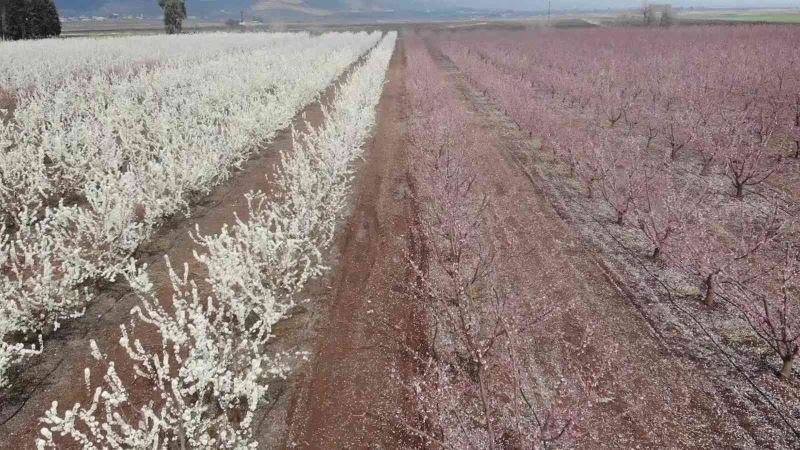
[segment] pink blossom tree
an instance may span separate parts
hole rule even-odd
[[[641,197],[645,179],[643,175],[644,163],[640,147],[634,139],[613,140],[606,145],[602,163],[604,167],[603,172],[604,176],[600,180],[602,198],[613,210],[615,214],[615,224],[622,226],[629,212],[634,206],[637,199]]]
[[[657,105],[653,104],[641,110],[642,117],[640,123],[645,141],[645,149],[649,149],[654,141],[661,134],[661,122],[663,119],[662,114]]]
[[[738,112],[729,114],[720,122],[720,128],[714,135],[714,141],[718,146],[723,166],[723,173],[730,181],[734,189],[736,199],[741,199],[744,195],[746,188],[756,186],[764,182],[778,169],[780,162],[780,155],[776,155],[769,145],[772,128],[766,129],[758,125],[748,117],[747,113]]]
[[[569,155],[571,159],[566,162],[574,168],[572,173],[577,175],[587,189],[587,198],[592,199],[596,190],[596,186],[603,178],[606,174],[606,157],[605,153],[607,134],[601,133],[590,136],[584,134],[582,138],[578,136],[573,135],[579,131],[573,129],[558,131],[567,132],[573,136],[574,141],[573,148],[579,148],[580,152],[574,152]]]
[[[685,218],[697,205],[701,201],[701,197],[677,190],[672,179],[672,174],[661,165],[651,167],[647,167],[645,171],[641,189],[642,195],[638,197],[632,212],[634,222],[653,246],[652,257],[657,259],[667,250]]]
[[[602,93],[599,98],[600,106],[599,106],[603,113],[604,117],[612,128],[622,119],[624,118],[630,109],[632,104],[631,94],[626,87],[617,88],[612,86],[601,87]]]
[[[760,252],[778,235],[781,225],[777,210],[773,207],[757,217],[746,206],[739,204],[726,206],[722,204],[710,204],[705,198],[702,204],[687,214],[678,231],[680,243],[673,246],[668,256],[670,262],[703,280],[705,290],[704,303],[708,306],[712,306],[716,303],[719,286],[734,277],[737,267],[747,261],[760,256]]]
[[[778,373],[783,379],[792,378],[793,363],[800,349],[800,247],[796,238],[787,237],[781,242],[776,242],[774,254],[769,256],[770,259],[777,258],[777,262],[758,265],[752,264],[734,280],[735,291],[734,297],[753,330],[781,359],[782,365]]]
[[[718,161],[720,153],[720,146],[717,144],[724,138],[715,134],[721,131],[718,127],[709,124],[698,131],[694,141],[694,146],[700,159],[700,163],[701,167],[699,172],[701,176],[706,176],[712,173],[712,169],[714,168]]]
[[[679,155],[693,140],[696,134],[697,117],[691,110],[678,106],[666,111],[663,116],[661,134],[668,145],[670,150],[669,154],[671,159],[676,159]]]

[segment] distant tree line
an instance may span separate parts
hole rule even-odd
[[[6,40],[33,39],[57,36],[61,34],[61,25],[57,9],[53,0],[0,0],[0,37]]]

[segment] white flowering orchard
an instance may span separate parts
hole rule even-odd
[[[268,388],[268,378],[285,374],[284,355],[271,353],[263,349],[275,323],[286,316],[295,295],[309,279],[323,272],[320,252],[332,242],[334,226],[341,213],[353,173],[353,162],[361,156],[361,149],[375,120],[375,112],[397,35],[390,32],[344,82],[319,128],[293,136],[293,149],[281,155],[281,166],[278,176],[279,194],[271,198],[260,192],[248,193],[249,221],[237,220],[217,235],[194,237],[206,249],[195,257],[208,268],[211,295],[202,299],[187,271],[171,271],[173,298],[166,306],[156,296],[145,267],[132,267],[123,272],[140,296],[143,304],[133,310],[133,321],[156,328],[162,339],[162,350],[151,353],[124,328],[120,342],[131,360],[116,363],[134,364],[139,377],[146,379],[157,393],[155,400],[131,412],[129,391],[118,375],[114,364],[93,344],[93,356],[106,362],[107,370],[99,387],[94,388],[93,402],[60,412],[56,400],[45,416],[38,448],[56,448],[67,439],[89,448],[258,448],[253,432],[253,418]],[[84,380],[88,388],[93,385],[88,368]]]
[[[81,315],[93,294],[87,287],[94,281],[136,276],[129,272],[135,250],[167,216],[189,209],[190,196],[205,193],[225,179],[277,131],[288,126],[293,116],[379,41],[381,33],[275,34],[265,33],[138,37],[92,40],[0,43],[0,272],[0,389],[8,388],[7,369],[40,349],[41,335],[62,320]]]

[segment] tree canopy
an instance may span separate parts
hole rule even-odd
[[[182,22],[187,16],[185,3],[184,0],[159,0],[159,5],[162,9],[164,13],[164,19],[165,29],[168,34],[176,34],[182,32]]]
[[[61,35],[61,25],[57,9],[53,0],[0,0],[0,30],[2,34],[2,38],[11,40],[44,38]]]

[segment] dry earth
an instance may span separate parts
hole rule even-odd
[[[395,448],[413,445],[413,440],[393,417],[409,413],[411,404],[399,385],[411,369],[397,341],[405,341],[419,334],[415,309],[407,300],[406,289],[412,277],[407,262],[407,257],[413,257],[417,246],[412,231],[415,213],[409,190],[404,120],[405,56],[401,39],[390,64],[387,83],[378,110],[378,123],[374,138],[365,154],[366,160],[355,188],[355,207],[342,240],[340,266],[333,278],[334,295],[329,305],[327,320],[322,326],[316,351],[293,399],[286,447],[311,449],[330,448]]]

